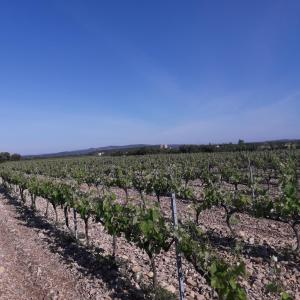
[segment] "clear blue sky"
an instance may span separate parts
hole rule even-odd
[[[0,150],[30,154],[108,145],[119,145],[137,143],[202,143],[236,142],[240,137],[246,141],[285,138],[300,138],[300,1],[284,0],[230,1],[120,0],[105,1],[47,0],[2,0],[0,7]]]

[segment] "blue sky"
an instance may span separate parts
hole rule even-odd
[[[299,0],[217,1],[178,1],[114,0],[110,1],[40,0],[5,0],[0,3],[0,150],[31,154],[109,145],[120,145],[136,143],[206,143],[235,142],[240,138],[248,141],[283,138],[300,138],[300,4]]]

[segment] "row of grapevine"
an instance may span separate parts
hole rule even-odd
[[[17,187],[22,201],[26,200],[26,189],[30,195],[31,205],[34,210],[37,197],[47,198],[47,203],[51,204],[57,216],[57,208],[61,206],[64,212],[66,226],[70,227],[68,213],[72,209],[74,217],[74,233],[77,237],[77,213],[85,223],[86,243],[89,244],[89,221],[94,220],[101,223],[109,234],[113,236],[113,250],[116,246],[118,236],[124,236],[128,242],[134,244],[147,253],[153,273],[153,287],[157,286],[155,258],[161,251],[170,251],[176,239],[184,256],[216,291],[221,299],[246,299],[245,291],[238,283],[240,277],[244,276],[246,272],[243,262],[231,266],[222,259],[199,228],[201,221],[201,213],[215,207],[222,208],[225,213],[227,226],[233,238],[238,238],[231,221],[235,213],[242,213],[257,218],[264,218],[288,224],[294,233],[296,244],[295,253],[300,251],[299,228],[300,218],[299,181],[297,170],[299,166],[299,152],[277,151],[279,152],[231,153],[215,154],[167,155],[148,156],[141,158],[93,158],[27,161],[3,165],[0,170],[0,175],[4,184]],[[185,221],[175,230],[160,208],[161,197],[169,197],[173,191],[181,201],[189,202],[194,210],[194,222]],[[139,206],[130,196],[131,190],[139,193]],[[124,194],[122,201],[116,197],[113,189],[121,189]],[[147,195],[155,196],[158,202],[149,202]],[[87,192],[82,190],[83,185],[87,185]],[[116,255],[114,249],[112,255]]]
[[[32,204],[32,209],[35,209],[35,202],[38,197],[42,197],[50,202],[56,214],[56,222],[57,220],[57,207],[70,208],[74,210],[75,214],[78,213],[85,223],[87,244],[89,244],[88,229],[88,223],[91,218],[102,224],[107,232],[116,238],[123,235],[129,243],[133,243],[148,255],[150,264],[153,272],[153,283],[154,291],[157,287],[157,281],[155,259],[156,256],[163,251],[169,251],[176,237],[178,238],[180,250],[184,255],[206,279],[209,284],[215,289],[221,299],[246,299],[246,295],[244,289],[238,284],[238,277],[245,275],[245,269],[242,263],[236,266],[230,266],[223,259],[219,258],[216,252],[212,249],[210,249],[208,243],[204,244],[192,236],[186,224],[179,227],[177,231],[173,230],[171,225],[166,222],[158,207],[141,207],[130,204],[123,205],[117,202],[115,195],[111,192],[105,191],[100,198],[98,194],[86,194],[71,186],[64,183],[41,179],[34,177],[27,177],[19,173],[1,173],[3,184],[18,187],[22,201],[24,201],[24,190],[27,189],[31,196]],[[65,214],[65,223],[69,227],[67,214]]]

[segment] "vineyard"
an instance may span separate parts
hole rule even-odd
[[[67,243],[83,246],[85,255],[101,268],[112,266],[108,274],[114,273],[115,289],[121,291],[116,298],[125,299],[222,299],[226,300],[261,299],[300,299],[300,152],[296,150],[219,153],[169,154],[122,157],[88,157],[7,162],[0,165],[1,191],[6,198],[13,199],[20,205],[66,233],[70,237]],[[98,293],[83,298],[87,299],[111,299],[109,295],[101,297]]]

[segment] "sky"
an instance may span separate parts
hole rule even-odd
[[[258,141],[300,137],[300,1],[286,0],[219,1],[197,0],[180,1],[174,0],[114,0],[110,1],[92,0],[1,0],[0,5],[0,150],[25,154],[37,154],[110,145],[180,143],[191,144],[237,142],[239,138],[248,141]]]

